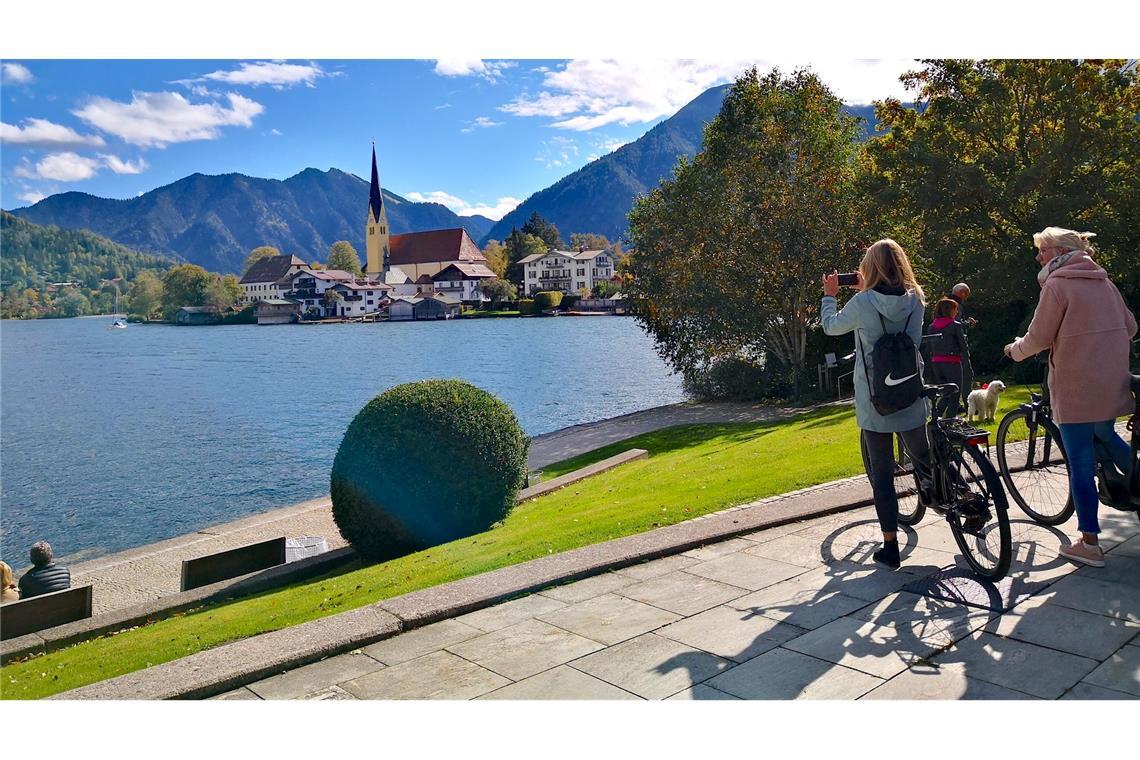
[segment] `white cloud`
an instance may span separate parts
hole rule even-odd
[[[4,84],[14,85],[21,84],[29,84],[35,79],[30,70],[21,64],[17,63],[2,63],[2,76],[0,79]]]
[[[501,78],[505,70],[516,67],[518,63],[511,61],[485,61],[481,59],[437,59],[434,72],[438,75],[451,77],[477,75],[493,84]]]
[[[426,193],[413,192],[405,194],[408,199],[415,202],[425,202],[438,203],[447,207],[460,216],[470,216],[478,214],[497,221],[507,214],[521,203],[521,199],[509,197],[500,197],[494,205],[473,205],[458,197],[442,191],[433,191]]]
[[[441,110],[445,109],[453,107],[452,106],[452,104],[448,103],[444,103],[442,104],[434,107],[434,110]]]
[[[47,197],[43,192],[28,188],[16,195],[17,199],[32,205]]]
[[[88,147],[100,147],[105,144],[103,139],[96,135],[81,135],[72,128],[39,118],[30,118],[23,120],[21,127],[0,122],[0,143],[31,148],[58,149]]]
[[[136,145],[163,147],[167,144],[197,140],[212,140],[220,136],[220,128],[226,126],[251,126],[254,118],[265,110],[261,104],[236,93],[226,93],[228,106],[218,101],[203,103],[192,103],[179,93],[169,92],[134,92],[130,103],[117,102],[103,97],[92,98],[84,107],[72,112],[78,117],[103,131]]]
[[[272,128],[269,133],[273,136],[282,136],[283,132],[275,128]]]
[[[594,149],[586,160],[592,161],[610,153],[628,143],[627,141],[611,137],[599,136]]]
[[[301,84],[310,87],[315,87],[316,80],[322,77],[337,75],[341,72],[325,72],[317,63],[293,64],[282,62],[241,62],[237,70],[217,71],[199,77],[186,80],[177,80],[182,84],[204,81],[215,81],[237,86],[261,86],[266,85],[278,90]]]
[[[468,122],[468,126],[464,127],[460,131],[464,133],[468,133],[480,128],[489,128],[503,125],[505,122],[496,122],[489,118],[484,116],[479,116],[474,121]]]
[[[905,98],[906,94],[898,80],[899,75],[913,66],[913,62],[902,60],[851,61],[834,59],[765,61],[761,60],[710,61],[637,59],[632,61],[577,59],[543,75],[543,89],[536,94],[523,93],[499,109],[518,116],[550,118],[552,127],[577,131],[587,131],[610,124],[646,123],[672,114],[710,87],[730,82],[751,65],[756,65],[762,73],[777,65],[785,74],[808,65],[844,101],[852,104],[863,103],[889,96]]]
[[[101,163],[96,159],[71,152],[52,153],[45,156],[33,165],[25,160],[13,170],[16,176],[32,179],[47,179],[68,182],[82,181],[95,176],[101,167]]]
[[[116,174],[140,174],[148,168],[148,164],[141,158],[133,162],[129,160],[125,161],[113,155],[105,154],[99,154],[99,157],[103,159],[105,165],[109,168]]]

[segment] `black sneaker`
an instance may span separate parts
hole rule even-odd
[[[882,548],[873,553],[872,557],[875,562],[882,564],[892,569],[898,569],[901,564],[898,540],[893,541],[884,541]]]

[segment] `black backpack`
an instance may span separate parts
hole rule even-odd
[[[908,408],[918,400],[922,393],[923,383],[919,369],[918,349],[907,332],[911,318],[917,309],[913,309],[900,333],[888,333],[884,318],[879,314],[884,333],[874,345],[871,355],[874,371],[873,375],[867,371],[866,353],[864,348],[864,370],[867,377],[872,404],[879,414],[886,416]]]

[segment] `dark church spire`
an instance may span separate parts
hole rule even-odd
[[[382,195],[379,181],[377,164],[375,146],[375,141],[373,140],[370,196],[369,205],[373,220],[380,220],[383,204]]]

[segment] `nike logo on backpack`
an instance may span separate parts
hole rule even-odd
[[[884,380],[885,385],[889,387],[899,385],[916,376],[917,376],[917,372],[898,379],[893,378],[890,373]]]

